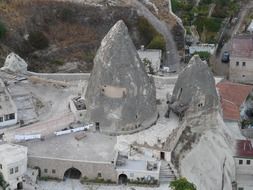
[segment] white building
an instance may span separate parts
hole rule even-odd
[[[154,73],[158,72],[160,68],[162,57],[162,51],[158,49],[144,49],[143,45],[141,49],[137,51],[142,62],[146,60],[150,61],[152,69],[153,69]]]
[[[249,140],[238,140],[236,149],[237,151],[235,156],[234,157],[236,170],[236,174],[237,190],[252,190],[253,188],[253,151],[252,142]]]
[[[0,78],[0,128],[3,127],[16,124],[17,122],[17,108],[6,88],[2,80]]]
[[[23,187],[22,177],[27,170],[27,148],[19,145],[9,144],[1,144],[0,147],[0,172],[2,173],[5,180],[9,185],[7,189],[7,190],[20,189]]]
[[[216,49],[216,48],[215,44],[196,44],[198,45],[193,45],[189,47],[189,53],[192,54],[196,53],[197,52],[207,52],[211,54],[215,54],[214,53]]]

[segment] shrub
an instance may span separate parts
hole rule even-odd
[[[146,44],[150,43],[152,39],[153,39],[155,35],[156,36],[158,32],[155,29],[148,21],[148,20],[143,17],[140,17],[138,20],[138,29],[141,36],[144,40]]]
[[[170,187],[174,190],[197,190],[195,185],[192,183],[188,182],[186,178],[180,178],[180,179],[173,181],[170,183]]]
[[[166,44],[165,40],[163,36],[159,34],[160,35],[156,35],[148,45],[147,48],[154,49],[160,49],[164,51],[166,48]]]
[[[0,23],[0,39],[3,38],[7,31],[5,26],[1,21]]]
[[[1,186],[0,190],[1,188],[6,189],[7,186],[8,188],[8,185],[4,179],[4,178],[1,172],[0,173],[0,188]]]
[[[60,66],[64,64],[64,61],[56,59],[55,60],[51,60],[50,63],[50,64],[59,65]]]
[[[204,60],[209,61],[209,59],[211,55],[209,52],[197,52],[194,54],[198,54],[201,59]]]
[[[28,39],[30,43],[34,48],[39,49],[44,49],[48,47],[49,45],[49,40],[47,38],[42,32],[38,31],[33,31],[35,32],[31,32],[29,33],[29,37]]]

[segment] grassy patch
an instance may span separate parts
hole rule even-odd
[[[204,29],[205,29],[210,32],[218,32],[220,29],[222,21],[222,19],[216,18],[210,18],[202,17],[198,17],[194,23],[194,26],[195,24],[199,33],[202,33]]]
[[[0,39],[3,38],[7,31],[7,30],[4,24],[0,21]]]
[[[209,59],[211,55],[209,52],[197,52],[196,51],[195,56],[196,54],[200,56],[199,57],[203,60],[209,61]]]
[[[152,49],[160,49],[164,51],[165,51],[166,47],[166,43],[162,35],[158,34],[159,35],[156,35],[148,45],[147,48]]]
[[[89,51],[88,51],[84,53],[82,57],[83,60],[88,63],[93,63],[93,61],[95,57],[95,52]]]
[[[140,17],[138,21],[138,29],[145,46],[147,46],[147,48],[154,49],[160,49],[164,51],[166,48],[166,43],[164,37],[158,32],[156,30],[148,21],[148,20],[143,17]]]
[[[55,60],[51,60],[50,63],[51,64],[55,65],[59,65],[60,66],[64,64],[64,61],[56,59]]]

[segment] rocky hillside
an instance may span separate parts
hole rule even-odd
[[[142,42],[139,41],[138,18],[137,11],[130,7],[116,6],[92,6],[85,4],[78,4],[66,1],[33,0],[29,1],[4,0],[0,2],[0,22],[4,24],[6,31],[5,35],[0,40],[0,63],[1,65],[8,52],[13,51],[25,59],[28,63],[28,69],[37,72],[56,72],[60,71],[71,72],[86,72],[91,70],[94,56],[102,38],[116,22],[122,18],[128,26],[132,38],[137,48]]]

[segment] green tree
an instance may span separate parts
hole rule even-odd
[[[7,30],[6,29],[5,25],[1,22],[0,23],[0,39],[5,35]]]
[[[149,60],[145,58],[142,60],[145,66],[145,68],[146,66],[149,72],[147,72],[153,75],[154,73],[154,69],[153,69],[151,61],[150,62]]]
[[[197,190],[195,185],[192,183],[188,182],[186,178],[181,178],[179,179],[174,181],[170,183],[170,187],[174,190]]]

